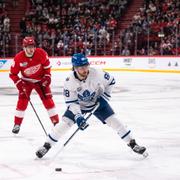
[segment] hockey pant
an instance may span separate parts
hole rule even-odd
[[[42,101],[43,104],[47,111],[50,118],[52,122],[53,123],[57,123],[59,122],[59,118],[57,112],[56,114],[56,110],[54,102],[52,98],[52,95],[50,87],[42,87],[40,83],[36,83],[26,82],[25,85],[25,92],[19,92],[17,105],[16,108],[14,122],[16,124],[21,125],[22,122],[25,114],[25,111],[27,108],[31,93],[33,89],[36,91]]]

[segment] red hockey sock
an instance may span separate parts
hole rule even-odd
[[[59,123],[59,117],[56,113],[56,115],[50,117],[51,120],[53,124],[55,124]]]
[[[17,117],[15,115],[14,122],[15,124],[20,125],[21,125],[21,124],[23,120],[23,118]]]

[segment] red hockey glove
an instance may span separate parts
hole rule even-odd
[[[24,80],[23,82],[20,78],[16,83],[15,86],[16,84],[16,86],[19,91],[20,92],[24,92],[25,90],[25,85]]]
[[[44,75],[41,81],[42,86],[47,87],[50,85],[51,81],[51,76],[49,75]]]

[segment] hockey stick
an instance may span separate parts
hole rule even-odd
[[[49,165],[53,162],[54,162],[55,159],[58,155],[65,147],[75,135],[80,129],[79,126],[74,132],[66,141],[63,145],[52,158],[49,164]],[[86,119],[86,122],[98,108],[100,104],[98,102],[95,107],[88,115],[85,119]]]
[[[34,112],[35,113],[38,120],[41,126],[44,131],[44,132],[47,137],[47,133],[39,117],[39,116],[36,111],[30,99],[29,100],[30,104]]]
[[[36,111],[30,99],[30,97],[28,97],[26,92],[24,88],[23,90],[25,94],[25,95],[29,101],[30,104],[39,122],[46,136],[47,136],[47,133],[39,117],[39,116]]]
[[[46,95],[43,88],[39,82],[35,83],[38,85],[42,93],[43,98],[46,98]]]

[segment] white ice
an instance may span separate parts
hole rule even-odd
[[[180,79],[179,74],[137,73],[124,72],[116,74],[117,85],[113,92],[112,97],[111,104],[119,117],[132,131],[135,138],[139,144],[147,147],[149,157],[145,158],[132,152],[129,147],[125,144],[113,130],[99,122],[93,116],[89,121],[90,126],[84,131],[78,132],[68,144],[58,155],[54,160],[53,157],[76,128],[76,125],[68,132],[64,138],[60,140],[59,144],[52,148],[46,156],[40,160],[36,159],[35,152],[45,142],[45,135],[30,105],[26,112],[25,118],[18,135],[13,135],[11,132],[13,125],[13,119],[17,96],[4,89],[0,89],[0,97],[1,95],[0,107],[0,180],[83,180],[97,180],[101,179],[106,180],[180,180]],[[52,126],[45,110],[36,94],[32,94],[31,100],[47,131],[49,132]],[[61,116],[66,108],[62,94],[55,92],[54,97],[59,115]],[[60,93],[62,84],[57,84],[57,87],[52,90]],[[62,168],[62,172],[56,172],[54,168]]]

